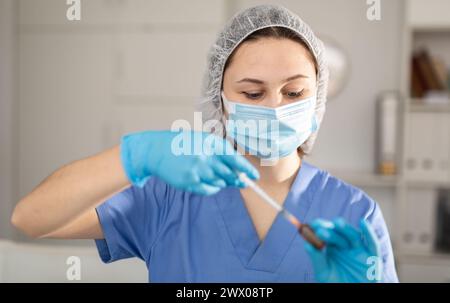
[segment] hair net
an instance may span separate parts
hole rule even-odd
[[[316,60],[318,69],[317,82],[317,102],[316,107],[317,129],[301,146],[304,153],[310,153],[321,124],[325,111],[326,98],[328,79],[328,71],[325,60],[324,48],[323,44],[314,34],[308,25],[298,16],[282,6],[270,5],[260,5],[249,8],[238,13],[228,22],[218,36],[209,53],[202,91],[202,95],[199,106],[202,113],[203,121],[216,120],[218,124],[214,125],[214,132],[218,134],[224,134],[224,125],[223,108],[221,98],[222,80],[225,64],[228,58],[244,39],[255,31],[268,27],[284,27],[290,29],[301,37],[305,41]]]

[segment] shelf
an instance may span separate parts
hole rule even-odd
[[[405,182],[408,187],[423,188],[427,188],[425,189],[432,188],[450,188],[450,181],[444,181],[426,180],[406,180]]]
[[[392,176],[386,176],[368,172],[351,172],[335,171],[331,170],[330,173],[340,179],[352,185],[359,187],[395,187],[398,183],[399,177],[394,175]]]
[[[409,0],[407,3],[407,22],[409,26],[414,28],[421,29],[431,29],[435,30],[437,29],[441,30],[446,29],[450,30],[450,3],[446,0]]]
[[[450,32],[450,26],[445,24],[425,24],[423,25],[411,25],[410,28],[411,29],[413,33],[446,33]]]
[[[408,186],[406,187],[423,188],[450,188],[450,181],[426,180],[408,180],[403,177],[396,175],[390,176],[386,176],[373,173],[365,172],[350,172],[334,170],[329,170],[330,174],[352,185],[359,187],[371,187],[386,188],[399,186],[401,184]]]
[[[450,253],[433,252],[427,253],[415,253],[397,252],[396,255],[396,259],[401,262],[405,262],[409,263],[409,262],[421,264],[441,264],[450,265]]]
[[[435,113],[449,112],[450,114],[450,99],[448,103],[426,103],[429,101],[425,101],[420,99],[411,99],[409,110],[411,112],[437,112]]]

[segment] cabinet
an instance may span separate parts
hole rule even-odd
[[[402,45],[401,91],[404,98],[402,132],[403,136],[402,147],[401,173],[399,177],[396,205],[396,219],[399,232],[395,242],[396,254],[400,280],[404,282],[448,282],[450,278],[450,255],[436,252],[434,240],[436,234],[437,196],[440,188],[450,188],[450,102],[445,102],[428,99],[418,99],[410,97],[411,61],[412,54],[417,48],[426,47],[433,54],[439,55],[449,68],[450,60],[448,53],[450,46],[450,2],[443,0],[407,0],[406,5],[406,18],[404,24],[404,35]]]

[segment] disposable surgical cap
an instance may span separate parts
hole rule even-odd
[[[221,98],[222,80],[224,71],[224,67],[228,58],[239,45],[247,37],[254,32],[267,27],[283,27],[291,30],[298,35],[306,44],[317,62],[317,95],[316,112],[317,130],[313,133],[310,136],[301,147],[304,153],[310,153],[315,140],[325,112],[326,97],[328,80],[328,71],[325,60],[324,48],[323,44],[314,34],[308,25],[298,16],[282,6],[270,5],[261,5],[249,8],[238,13],[228,22],[219,34],[208,55],[206,72],[203,81],[202,96],[199,104],[199,108],[202,113],[203,121],[214,120],[218,122],[214,125],[214,133],[223,135],[224,131],[224,121],[223,108]]]

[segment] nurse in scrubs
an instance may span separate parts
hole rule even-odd
[[[363,192],[304,161],[312,147],[324,115],[328,76],[322,43],[298,16],[280,6],[263,5],[250,8],[235,15],[220,33],[210,51],[200,107],[209,131],[205,132],[185,130],[149,131],[125,135],[118,146],[88,158],[73,162],[57,170],[17,204],[12,217],[12,223],[33,238],[95,239],[101,259],[108,263],[133,256],[145,260],[151,282],[398,282],[389,235],[379,206]],[[318,250],[305,241],[293,226],[266,204],[237,177],[242,172],[251,178],[272,197],[303,222],[310,223],[318,237],[326,243],[325,249]]]

